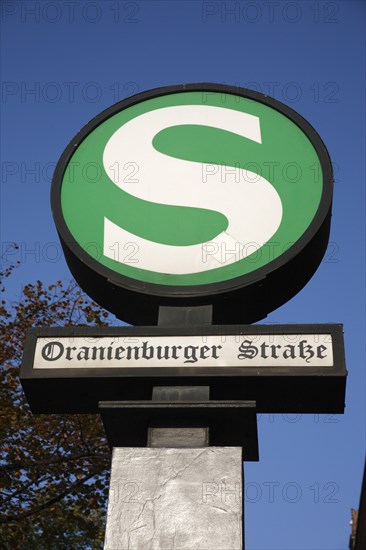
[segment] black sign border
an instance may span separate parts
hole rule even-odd
[[[97,402],[105,400],[132,400],[151,399],[152,387],[163,385],[210,386],[211,399],[249,399],[257,401],[257,412],[310,412],[341,413],[344,409],[345,388],[347,375],[343,339],[343,328],[341,324],[259,325],[234,327],[195,326],[189,327],[116,327],[35,328],[28,331],[21,370],[21,382],[33,412],[97,412]],[[37,337],[112,336],[137,336],[226,335],[233,334],[311,334],[330,333],[333,339],[334,367],[311,366],[307,367],[214,367],[210,368],[178,367],[84,368],[53,368],[32,369]]]
[[[308,281],[316,270],[325,252],[329,238],[333,185],[332,164],[326,147],[314,128],[297,112],[277,100],[254,91],[238,87],[216,84],[203,83],[161,87],[134,95],[113,105],[92,119],[71,141],[61,156],[54,173],[51,191],[51,204],[53,215],[69,268],[78,282],[90,296],[118,317],[133,324],[143,325],[157,323],[159,306],[189,306],[213,304],[213,323],[251,323],[259,320],[294,296]],[[62,211],[60,198],[62,181],[67,166],[77,147],[100,124],[120,111],[145,100],[169,94],[194,91],[232,94],[263,103],[283,114],[295,123],[309,139],[318,155],[323,175],[323,191],[318,209],[312,222],[297,242],[277,258],[251,273],[221,282],[202,285],[182,286],[161,285],[140,281],[117,273],[104,266],[85,252],[72,235],[66,224]],[[245,311],[239,305],[245,303]]]

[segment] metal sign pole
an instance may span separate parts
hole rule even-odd
[[[244,550],[243,505],[243,455],[241,447],[209,446],[209,426],[186,427],[165,427],[151,426],[147,429],[147,448],[113,448],[107,520],[104,550],[120,549],[129,550],[145,548],[199,550]],[[204,386],[186,387],[154,387],[152,402],[168,405],[188,403],[192,405],[209,401],[209,386]],[[211,322],[211,307],[194,308],[160,308],[159,326],[175,325],[186,326]],[[108,424],[105,414],[102,421]],[[109,410],[106,402],[104,409]]]

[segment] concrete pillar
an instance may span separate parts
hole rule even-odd
[[[105,543],[104,550],[243,550],[243,468],[241,447],[203,447],[199,448],[114,448],[113,452]]]

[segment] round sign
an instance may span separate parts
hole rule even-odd
[[[318,134],[301,116],[283,104],[253,91],[215,84],[193,84],[162,88],[139,94],[118,103],[100,114],[81,130],[65,150],[56,168],[52,189],[52,206],[56,224],[70,269],[77,280],[90,296],[119,317],[135,324],[157,323],[159,306],[189,306],[213,304],[213,322],[249,323],[260,319],[298,292],[315,272],[328,243],[332,192],[332,171],[329,156]]]

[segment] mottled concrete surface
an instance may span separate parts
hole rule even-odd
[[[243,519],[242,490],[243,484],[242,449],[238,447],[179,448],[114,448],[113,455],[105,545],[105,550],[243,550]]]

